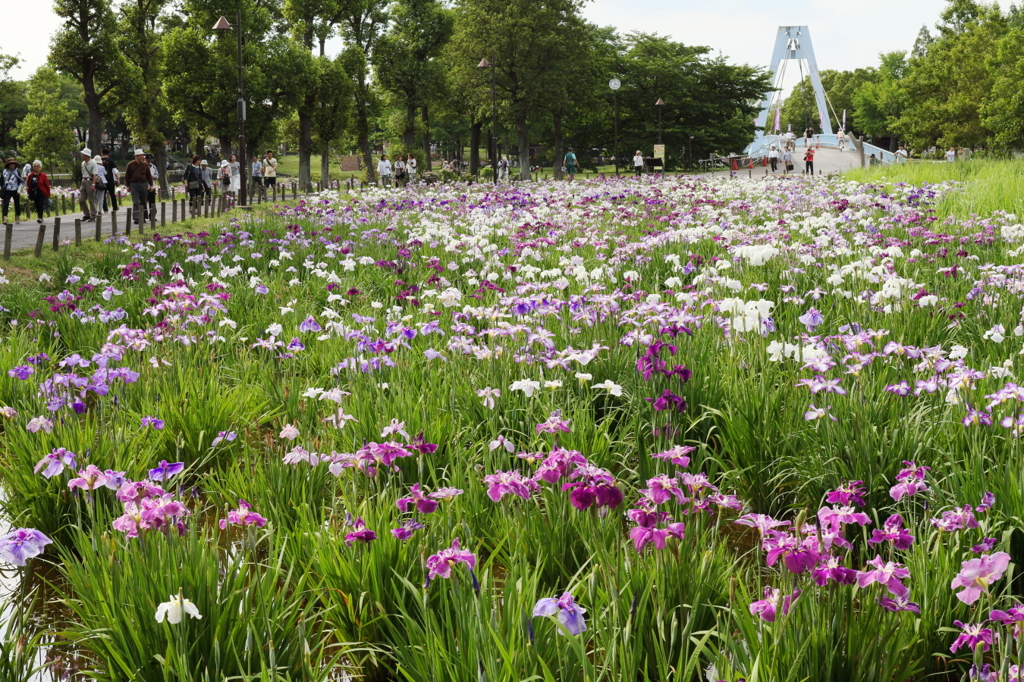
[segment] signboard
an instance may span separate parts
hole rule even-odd
[[[654,150],[653,157],[661,159],[664,164],[665,158],[665,145],[661,144],[654,145]]]

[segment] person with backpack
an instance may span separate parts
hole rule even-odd
[[[18,162],[13,158],[8,158],[2,173],[2,182],[0,182],[0,199],[2,199],[2,223],[7,223],[10,202],[13,197],[15,211],[15,224],[19,223],[21,214],[20,187],[25,182],[18,167]]]
[[[569,147],[569,148],[563,159],[565,170],[569,181],[573,181],[576,172],[577,160],[577,156],[575,155],[573,147]]]
[[[193,156],[191,165],[187,166],[183,174],[183,182],[190,199],[191,214],[193,218],[200,215],[200,209],[202,198],[208,190],[204,182],[202,171],[200,167],[201,157],[198,155]]]
[[[35,205],[37,213],[37,223],[42,224],[44,211],[48,209],[50,204],[51,188],[50,183],[46,174],[42,172],[42,165],[40,160],[35,160],[31,165],[31,171],[26,180],[28,195],[29,200]],[[25,212],[30,215],[30,210]]]
[[[155,163],[154,157],[152,153],[147,153],[145,157],[149,166],[153,181],[148,193],[148,200],[151,220],[155,221],[156,211],[156,203],[157,197],[156,184],[159,180],[160,176],[158,168]]]
[[[115,175],[117,171],[116,164],[110,156],[110,152],[108,148],[101,148],[101,164],[104,169],[107,180],[105,193],[103,195],[102,208],[103,212],[109,212],[108,205],[108,198],[110,207],[114,212],[118,211],[118,205],[116,189],[117,181]]]

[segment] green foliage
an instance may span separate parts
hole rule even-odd
[[[20,60],[15,56],[0,54],[0,150],[10,148],[13,142],[11,132],[17,122],[27,114],[27,100],[25,94],[25,83],[13,80],[10,76],[10,71],[17,66]]]
[[[75,150],[76,142],[72,127],[76,116],[62,97],[62,88],[60,76],[52,68],[42,67],[29,80],[26,95],[28,103],[28,112],[18,124],[14,135],[23,143],[22,151],[27,158],[33,159],[38,158],[44,162],[44,167],[50,169],[57,168],[64,169]]]
[[[853,71],[824,70],[820,72],[822,86],[827,96],[828,114],[833,131],[838,131],[842,124],[843,111],[846,111],[846,131],[856,136],[867,132],[859,125],[856,113],[855,95],[869,83],[877,82],[878,74],[875,68],[859,68]],[[791,124],[793,131],[801,131],[810,126],[819,127],[818,112],[809,76],[795,86],[783,103],[780,122],[784,131]],[[774,120],[773,116],[769,116],[769,123]]]

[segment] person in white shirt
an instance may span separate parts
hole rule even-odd
[[[498,179],[499,183],[504,184],[508,182],[508,175],[509,163],[506,155],[503,155],[498,163]]]
[[[773,145],[768,153],[768,157],[772,172],[776,172],[779,158],[779,153],[775,146]]]
[[[909,155],[903,144],[900,144],[898,149],[895,153],[897,163],[903,163],[907,161]]]
[[[845,152],[846,148],[846,135],[844,130],[840,129],[837,135],[838,140],[837,144],[839,151]]]
[[[644,160],[641,151],[637,150],[633,158],[633,163],[636,176],[639,177],[642,173],[644,164]]]
[[[415,157],[410,153],[407,160],[406,164],[408,176],[408,182],[412,183],[415,179],[415,177],[417,166],[417,162]]]
[[[382,154],[377,167],[377,172],[380,177],[381,183],[384,187],[390,187],[392,176],[392,164],[388,159],[386,154]]]
[[[399,154],[396,159],[394,166],[394,175],[396,183],[400,186],[407,180],[407,174],[406,176],[407,168],[406,163],[401,154]]]
[[[954,147],[950,147],[950,148],[945,154],[946,161],[951,163],[955,162],[956,158],[956,152]]]

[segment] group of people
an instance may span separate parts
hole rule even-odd
[[[781,151],[774,145],[771,146],[768,154],[768,160],[773,174],[777,171],[780,161],[783,165],[785,173],[791,172],[795,169],[794,160],[795,145],[790,140],[786,140],[782,147]],[[804,173],[814,175],[814,160],[815,154],[820,145],[814,146],[809,145],[806,149],[803,156],[803,160],[805,164]]]
[[[15,223],[20,222],[22,213],[20,190],[22,186],[26,186],[29,202],[35,207],[38,217],[37,222],[42,223],[43,219],[43,214],[50,206],[51,189],[48,177],[42,170],[42,163],[38,159],[26,165],[28,172],[23,175],[23,170],[18,168],[18,162],[13,158],[7,158],[0,179],[0,200],[2,200],[2,222],[7,223],[9,213],[10,203],[14,203]],[[25,213],[26,217],[31,215],[31,206],[25,206]]]
[[[116,187],[123,182],[128,188],[132,201],[135,222],[148,220],[156,204],[156,184],[160,176],[152,154],[135,148],[133,161],[129,162],[123,178],[108,148],[103,148],[100,155],[93,156],[90,148],[84,148],[81,152],[81,183],[79,189],[79,203],[84,222],[92,221],[101,213],[119,210]]]
[[[277,176],[278,162],[272,150],[268,149],[265,153],[264,158],[260,159],[258,155],[253,155],[251,160],[250,183],[250,190],[253,196],[260,195],[265,198],[267,194],[267,188],[276,186]]]
[[[414,182],[417,169],[417,161],[411,152],[405,159],[400,153],[393,165],[386,153],[382,153],[377,166],[377,173],[383,186],[390,187],[393,180],[400,185],[404,185]]]

